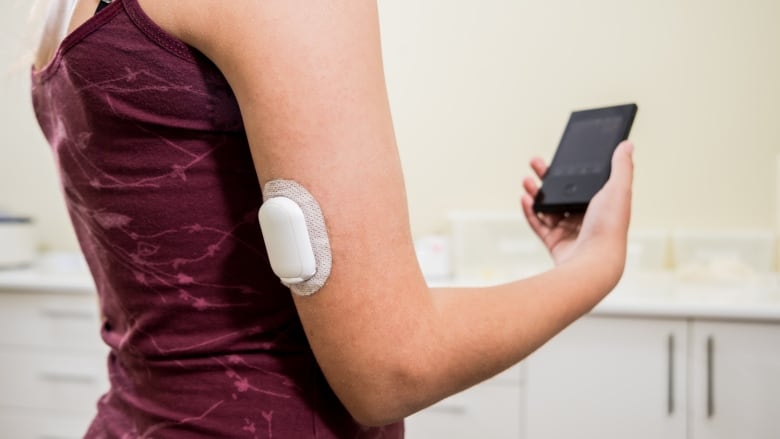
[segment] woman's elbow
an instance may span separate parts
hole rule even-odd
[[[351,415],[359,424],[370,427],[379,427],[394,423],[402,420],[408,415],[405,411],[386,403],[378,401],[356,401],[353,403],[344,402],[347,409]]]
[[[338,397],[355,420],[364,426],[382,426],[397,422],[423,408],[421,401],[425,399],[421,393],[421,375],[406,367],[401,367],[391,371],[374,371],[358,379],[354,379],[342,389],[335,389]]]

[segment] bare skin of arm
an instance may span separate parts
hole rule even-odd
[[[236,94],[243,115],[255,165],[261,184],[273,179],[293,179],[307,188],[319,202],[325,216],[333,254],[333,273],[324,288],[312,297],[295,297],[295,303],[316,358],[334,391],[357,420],[368,425],[386,424],[402,418],[445,397],[484,380],[519,361],[596,304],[613,288],[623,272],[630,208],[632,173],[631,144],[623,143],[614,155],[612,178],[593,201],[585,218],[537,218],[529,208],[537,188],[534,179],[526,179],[521,203],[530,224],[550,250],[558,265],[546,273],[503,285],[483,288],[429,289],[416,261],[408,218],[404,184],[384,80],[376,2],[371,0],[272,0],[225,2],[221,0],[140,0],[147,13],[167,31],[203,52],[221,69]],[[547,166],[538,158],[531,162],[537,177],[544,175]]]

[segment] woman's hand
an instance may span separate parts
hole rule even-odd
[[[533,201],[539,189],[534,179],[527,177],[522,181],[526,192],[522,198],[521,203],[529,224],[548,249],[555,263],[559,265],[580,254],[593,251],[602,253],[588,256],[598,256],[597,260],[610,262],[612,275],[618,279],[622,273],[625,261],[627,234],[630,217],[633,173],[633,145],[625,140],[618,147],[613,155],[611,176],[605,185],[591,201],[585,214],[562,215],[558,214],[538,214],[533,211]],[[537,157],[531,160],[531,167],[539,179],[543,178],[547,170],[547,166],[543,160]]]

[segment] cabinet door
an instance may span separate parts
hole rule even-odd
[[[1,350],[0,355],[0,408],[47,409],[53,411],[72,413],[93,413],[99,397],[108,390],[109,386],[106,367],[106,359],[104,355],[96,354],[76,354],[58,353],[52,354],[45,352],[18,350]]]
[[[94,295],[68,295],[1,292],[0,297],[0,349],[4,346],[29,348],[33,347],[62,351],[85,351],[106,352],[109,348],[100,340],[100,322],[97,299]]]
[[[0,438],[19,439],[82,439],[89,426],[92,419],[92,415],[72,415],[68,416],[47,411],[28,411],[22,410],[0,409]]]
[[[686,437],[686,323],[680,320],[619,318],[590,316],[580,319],[533,354],[527,361],[527,439],[573,438],[584,439],[643,439],[681,439]]]
[[[522,413],[520,391],[520,386],[482,384],[450,397],[406,419],[405,426],[407,439],[472,439],[479,438],[502,439],[520,439],[520,428]]]
[[[711,322],[698,322],[692,323],[691,368],[691,421],[692,439],[729,439],[733,438],[776,439],[780,436],[780,325],[775,324]]]

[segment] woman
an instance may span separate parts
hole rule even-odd
[[[225,2],[221,0],[115,0],[97,13],[98,0],[78,0],[74,8],[54,7],[33,73],[34,105],[41,125],[55,153],[71,218],[98,287],[103,320],[102,337],[109,346],[110,391],[102,398],[87,437],[255,438],[403,437],[403,417],[481,381],[518,362],[602,299],[617,283],[624,267],[632,181],[631,145],[623,142],[614,154],[612,176],[583,217],[537,217],[530,208],[538,186],[528,177],[521,203],[529,223],[550,250],[557,267],[537,276],[489,288],[428,289],[420,272],[413,249],[402,176],[384,82],[376,1],[367,0],[274,0]],[[264,183],[279,179],[294,180],[315,198],[324,216],[332,255],[332,272],[321,290],[310,296],[291,295],[270,270],[257,221]],[[530,163],[538,178],[545,175],[546,165],[538,158]]]

